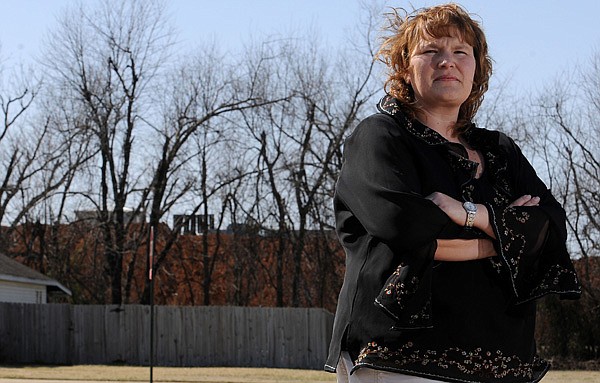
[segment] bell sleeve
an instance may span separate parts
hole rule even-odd
[[[421,187],[409,143],[394,118],[381,113],[363,120],[345,143],[343,164],[336,188],[337,196],[360,224],[362,230],[374,239],[386,245],[393,252],[393,264],[375,304],[380,307],[397,322],[397,326],[411,328],[431,326],[430,302],[432,270],[438,235],[450,221],[447,215],[433,203],[419,194]],[[338,232],[345,230],[338,227]]]
[[[488,205],[492,226],[497,239],[495,243],[501,264],[505,266],[513,291],[515,303],[523,303],[550,293],[560,294],[564,298],[576,299],[581,293],[580,285],[566,246],[567,233],[565,211],[536,173],[517,145],[510,139],[503,135],[502,137],[508,150],[508,160],[512,171],[515,176],[515,198],[525,195],[540,196],[539,206],[531,207],[512,207],[500,208]]]

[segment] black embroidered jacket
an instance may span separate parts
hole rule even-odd
[[[556,293],[570,299],[580,295],[580,287],[566,248],[565,213],[513,141],[504,134],[472,126],[464,135],[467,142],[482,153],[485,162],[482,177],[474,179],[476,164],[470,161],[462,145],[452,143],[417,121],[408,121],[394,98],[386,95],[377,106],[380,112],[363,120],[345,143],[344,160],[335,193],[336,230],[346,253],[346,274],[339,298],[329,356],[325,369],[334,372],[341,350],[347,350],[355,361],[355,369],[366,366],[453,382],[538,382],[548,369],[548,363],[537,357],[534,338],[535,299],[549,293]],[[463,262],[435,262],[436,239],[483,238],[485,234],[476,229],[466,229],[453,223],[445,213],[424,197],[436,191],[444,193],[458,200],[486,204],[497,240],[494,243],[499,256],[482,260]],[[541,197],[539,207],[507,207],[511,202],[525,194]]]

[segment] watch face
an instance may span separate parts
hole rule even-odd
[[[468,211],[473,212],[477,211],[477,208],[475,204],[471,202],[468,201],[463,204],[464,208]]]

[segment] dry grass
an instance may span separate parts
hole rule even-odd
[[[335,375],[321,371],[305,370],[254,368],[226,368],[208,367],[204,368],[157,367],[153,368],[153,381],[160,382],[213,382],[250,383],[287,382],[291,383],[300,382],[335,382]],[[149,381],[149,367],[80,365],[81,366],[36,366],[16,367],[8,366],[0,367],[0,378],[25,379],[72,380],[113,381]]]
[[[285,383],[308,382],[318,383],[335,382],[335,375],[320,371],[283,369],[239,368],[177,368],[155,367],[153,371],[153,381],[158,382],[168,382],[263,383],[280,382]],[[125,381],[136,382],[149,381],[149,367],[79,365],[81,366],[25,366],[21,367],[11,366],[0,366],[0,380],[7,383],[7,379],[55,380],[74,381],[78,380],[99,381]],[[600,383],[600,371],[551,371],[541,382],[545,383]]]

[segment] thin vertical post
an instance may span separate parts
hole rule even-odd
[[[149,268],[148,275],[150,287],[150,353],[150,383],[153,383],[154,350],[154,281],[153,277],[154,267],[154,227],[150,224],[148,258]]]

